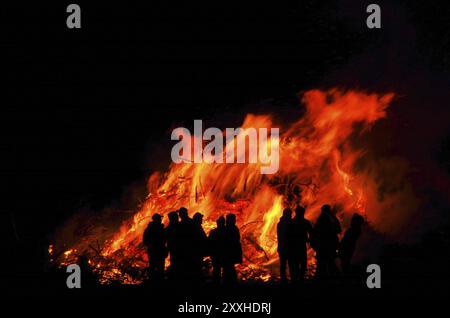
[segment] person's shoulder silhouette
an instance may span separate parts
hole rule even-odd
[[[295,216],[293,220],[294,225],[298,234],[304,236],[301,238],[308,241],[308,237],[311,233],[312,229],[312,225],[310,221],[304,217],[306,211],[304,207],[300,205],[296,207],[295,212]]]
[[[152,217],[152,221],[148,225],[144,233],[143,242],[147,247],[148,257],[149,261],[150,277],[152,279],[162,279],[164,274],[164,261],[167,256],[166,239],[165,231],[162,222],[162,216],[156,212]]]
[[[224,232],[225,239],[224,240],[225,249],[223,260],[224,281],[228,284],[233,284],[237,282],[237,275],[235,267],[235,264],[239,264],[242,263],[242,248],[240,240],[240,232],[236,224],[236,215],[231,213],[226,215],[225,231]]]
[[[143,242],[147,247],[152,248],[159,248],[158,244],[164,244],[164,227],[162,223],[162,217],[160,214],[156,213],[152,216],[152,220],[148,225],[144,232]]]
[[[212,229],[209,234],[208,239],[208,244],[209,254],[211,258],[213,269],[213,280],[215,283],[219,283],[222,277],[222,273],[225,250],[224,251],[225,245],[225,218],[221,215],[216,221],[216,228]]]
[[[352,217],[351,224],[349,228],[346,231],[340,243],[339,252],[339,256],[342,262],[342,266],[344,273],[350,273],[350,262],[352,258],[356,248],[356,244],[359,238],[361,233],[361,229],[364,222],[364,218],[360,215],[358,213],[354,213]]]
[[[231,262],[235,264],[238,263],[242,263],[242,249],[240,239],[240,232],[236,224],[236,215],[231,213],[230,213],[226,215],[225,235],[227,236],[227,241],[229,245],[230,252],[229,254]]]
[[[178,213],[174,211],[170,212],[169,211],[168,216],[169,222],[165,230],[166,230],[166,234],[168,237],[172,237],[175,236],[179,225]]]
[[[204,253],[204,251],[207,237],[202,225],[203,223],[203,216],[200,212],[196,212],[192,218],[192,222],[194,230],[194,237],[196,248],[202,249]]]
[[[285,208],[279,221],[277,225],[277,233],[278,249],[278,253],[283,256],[289,252],[289,248],[292,225],[292,210],[289,208]]]
[[[287,282],[286,270],[289,262],[289,271],[292,279],[296,272],[295,272],[292,255],[294,239],[293,241],[294,231],[292,217],[292,210],[289,208],[285,208],[279,221],[277,225],[277,251],[279,256],[279,260],[280,276],[282,282]]]

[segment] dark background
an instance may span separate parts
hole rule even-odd
[[[191,125],[193,119],[203,119],[212,123],[234,123],[237,128],[245,113],[272,111],[282,118],[300,110],[297,93],[306,89],[337,87],[399,92],[410,103],[408,112],[403,108],[393,115],[393,123],[409,127],[399,130],[399,143],[411,144],[402,154],[414,158],[424,154],[449,174],[448,90],[449,84],[450,14],[444,1],[376,1],[382,8],[382,28],[370,30],[365,26],[367,1],[290,1],[285,4],[234,4],[227,1],[212,1],[208,4],[189,1],[181,4],[164,1],[152,1],[145,4],[93,4],[89,1],[78,1],[82,14],[82,29],[67,29],[66,22],[68,0],[53,4],[1,5],[0,49],[2,53],[2,100],[0,111],[2,162],[0,172],[4,187],[1,206],[2,250],[2,277],[12,285],[39,278],[43,264],[42,255],[52,231],[78,209],[87,204],[98,210],[127,195],[128,185],[144,193],[146,178],[152,170],[166,168],[170,159],[170,130],[177,125]],[[414,147],[420,138],[424,138],[426,146]]]

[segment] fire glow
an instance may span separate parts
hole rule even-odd
[[[99,275],[101,283],[108,283],[116,280],[125,283],[140,283],[144,278],[143,272],[147,265],[147,256],[142,243],[143,232],[153,213],[160,213],[165,216],[170,212],[184,206],[192,214],[199,211],[205,215],[204,228],[207,233],[213,228],[218,217],[227,213],[235,213],[241,234],[245,262],[237,267],[241,279],[267,280],[278,277],[276,227],[284,207],[295,207],[298,203],[306,207],[305,217],[315,222],[322,204],[329,203],[335,207],[344,226],[354,212],[358,212],[376,227],[380,219],[378,215],[382,206],[377,200],[377,183],[370,171],[373,165],[366,155],[371,150],[364,148],[359,141],[364,134],[368,134],[372,125],[377,121],[386,117],[386,110],[395,95],[391,93],[382,95],[353,91],[344,92],[334,89],[329,91],[311,90],[301,95],[306,111],[303,116],[289,124],[276,124],[280,127],[279,148],[279,171],[275,174],[266,175],[260,173],[261,163],[201,163],[185,162],[171,165],[166,173],[155,172],[148,179],[148,194],[132,218],[123,221],[119,228],[94,221],[76,219],[60,228],[49,253],[56,263],[63,265],[76,262],[80,255],[87,255],[91,269]],[[247,114],[241,128],[274,128],[273,116]],[[310,248],[308,252],[309,273],[313,275],[315,267],[314,251]],[[58,256],[54,253],[57,249],[61,250]],[[166,225],[167,216],[163,220]]]
[[[262,163],[261,174],[273,174],[277,172],[279,167],[279,128],[271,128],[269,141],[267,128],[260,128],[257,130],[254,128],[226,128],[225,152],[222,130],[214,127],[209,128],[202,132],[202,120],[194,120],[194,137],[191,137],[190,131],[186,128],[180,127],[173,130],[171,140],[182,140],[172,147],[171,155],[172,161],[176,163],[192,162],[197,163],[224,163],[245,163],[248,156],[248,162],[253,164]],[[211,141],[203,149],[203,140]],[[245,143],[248,138],[248,149]],[[194,153],[192,159],[192,147]]]

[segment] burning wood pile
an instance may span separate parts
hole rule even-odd
[[[155,172],[148,180],[148,194],[137,211],[119,225],[112,223],[125,218],[111,212],[92,215],[76,215],[57,231],[54,242],[48,250],[51,262],[60,266],[78,262],[81,255],[86,257],[88,266],[99,278],[99,283],[110,283],[116,281],[125,284],[140,284],[146,277],[147,257],[142,241],[143,233],[152,215],[157,212],[164,216],[163,221],[167,225],[167,214],[184,206],[192,213],[199,211],[205,216],[203,225],[207,233],[213,228],[218,217],[227,213],[235,213],[241,233],[244,261],[238,268],[240,279],[266,281],[278,278],[276,226],[284,207],[295,207],[298,203],[306,207],[305,217],[314,222],[320,212],[321,204],[332,203],[345,229],[354,211],[360,213],[375,229],[384,230],[379,214],[385,208],[377,195],[376,163],[371,157],[371,150],[364,145],[364,137],[375,122],[386,117],[386,110],[393,98],[393,94],[381,95],[355,91],[344,92],[335,89],[328,91],[310,90],[300,96],[307,112],[300,118],[288,124],[274,123],[271,115],[247,115],[242,125],[243,129],[251,127],[280,127],[279,151],[280,155],[279,171],[274,175],[260,174],[260,163],[190,163],[172,164],[166,173]],[[313,249],[308,250],[309,277],[314,275],[315,261]]]

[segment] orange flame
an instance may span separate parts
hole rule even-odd
[[[235,213],[241,232],[245,263],[238,267],[242,279],[257,278],[265,281],[277,275],[276,263],[277,257],[276,225],[284,207],[301,204],[307,208],[306,217],[311,220],[315,220],[322,204],[329,203],[338,208],[338,218],[345,219],[356,211],[370,217],[366,212],[367,193],[376,193],[375,188],[367,192],[368,187],[375,187],[375,182],[370,182],[370,175],[364,171],[356,171],[355,164],[369,150],[356,147],[354,142],[378,120],[386,116],[386,109],[393,98],[393,94],[379,95],[353,91],[343,92],[334,89],[329,91],[311,90],[303,94],[302,101],[306,108],[305,116],[289,125],[277,125],[280,129],[280,169],[275,175],[261,175],[259,163],[249,164],[190,163],[172,164],[165,174],[155,173],[150,176],[148,183],[148,195],[140,208],[130,220],[125,221],[115,233],[104,239],[99,235],[90,235],[78,240],[73,249],[92,252],[93,241],[102,239],[102,248],[93,267],[102,277],[103,283],[124,275],[124,263],[140,269],[145,268],[147,259],[141,241],[144,230],[153,212],[164,215],[183,206],[187,207],[191,214],[200,210],[205,216],[204,226],[207,232],[215,226],[215,221],[219,216],[229,212]],[[241,128],[274,127],[272,116],[247,114]],[[314,251],[308,250],[310,271],[314,271]],[[122,283],[139,283],[140,279],[134,279],[127,274]],[[66,262],[71,253],[65,252]]]

